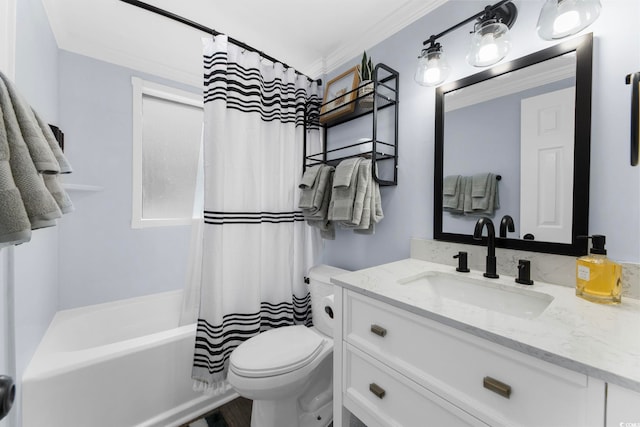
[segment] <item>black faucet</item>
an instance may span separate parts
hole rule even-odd
[[[515,227],[513,218],[509,215],[506,215],[502,217],[500,225],[499,237],[502,238],[506,238],[507,236],[507,231],[511,232],[515,232]]]
[[[486,271],[483,275],[488,278],[498,278],[499,276],[496,272],[495,242],[495,229],[493,223],[490,218],[482,217],[476,223],[473,236],[474,239],[478,240],[482,240],[482,231],[486,224],[488,239],[488,253],[486,259]]]

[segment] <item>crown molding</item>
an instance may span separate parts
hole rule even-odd
[[[391,14],[385,17],[384,21],[376,23],[358,37],[345,43],[329,54],[325,58],[325,65],[324,74],[329,73],[352,59],[361,55],[362,51],[367,49],[381,42],[445,3],[450,0],[432,0],[428,1],[405,1]]]

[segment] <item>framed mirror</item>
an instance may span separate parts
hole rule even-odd
[[[587,253],[587,241],[577,237],[588,235],[592,67],[593,35],[588,34],[436,88],[434,195],[434,239],[471,244],[483,244],[472,237],[476,221],[483,216],[490,217],[496,227],[496,247],[530,251],[579,256]],[[513,219],[513,231],[503,226],[503,236],[499,237],[500,225],[506,215]]]

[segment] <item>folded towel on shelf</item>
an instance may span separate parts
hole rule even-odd
[[[13,84],[5,75],[0,72],[0,78],[4,83],[3,97],[8,97],[7,101],[11,102],[13,114],[15,117],[14,125],[17,125],[23,141],[28,149],[30,157],[37,171],[41,173],[60,173],[60,166],[51,149],[36,119],[30,106],[17,91]]]
[[[55,200],[46,187],[42,177],[35,165],[36,160],[32,159],[31,152],[23,136],[18,117],[14,110],[12,101],[3,75],[0,79],[0,107],[2,111],[10,155],[9,163],[15,184],[19,191],[31,225],[32,230],[55,225],[55,219],[61,217],[61,212]],[[60,167],[44,139],[41,144],[49,153],[49,157],[40,152],[35,155],[40,158],[41,168],[44,163],[49,164],[45,169],[51,172],[56,168],[59,172]],[[29,138],[34,139],[33,123],[25,127],[29,133]],[[20,117],[30,120],[24,114]],[[54,169],[50,163],[55,163]],[[42,160],[48,158],[52,160]]]
[[[499,208],[498,183],[495,173],[486,173],[482,174],[476,174],[471,177],[472,182],[471,197],[471,211],[464,211],[474,214],[485,214],[492,215],[497,208]]]
[[[336,168],[332,188],[330,205],[329,206],[328,219],[334,221],[352,221],[354,202],[357,190],[358,174],[359,165],[363,159],[359,157],[343,160]],[[349,178],[348,185],[345,185],[347,177]]]
[[[15,184],[9,163],[10,157],[9,144],[4,123],[4,116],[2,108],[0,108],[0,247],[18,244],[29,241],[31,237],[31,227],[20,193]]]

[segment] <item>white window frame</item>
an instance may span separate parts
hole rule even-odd
[[[133,229],[153,227],[192,225],[192,218],[143,219],[142,173],[143,103],[143,96],[145,95],[204,109],[202,95],[189,92],[145,80],[138,77],[132,77],[133,95],[133,153],[132,176],[132,220],[131,225]]]

